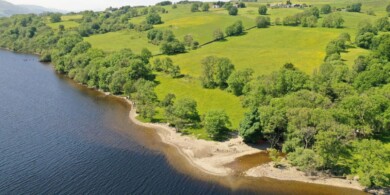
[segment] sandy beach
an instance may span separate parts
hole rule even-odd
[[[206,173],[218,176],[225,176],[233,174],[234,170],[226,166],[229,163],[233,162],[237,158],[247,155],[258,153],[264,151],[264,149],[252,147],[244,143],[241,137],[233,138],[227,141],[221,142],[209,141],[197,139],[191,136],[182,135],[173,128],[168,126],[168,124],[154,123],[145,123],[137,120],[137,114],[135,109],[131,109],[129,116],[130,120],[136,124],[145,127],[155,129],[163,142],[177,148],[181,155],[183,155],[191,165]],[[244,175],[250,177],[266,177],[281,180],[287,180],[335,186],[360,190],[364,190],[364,187],[360,185],[357,181],[344,179],[315,176],[306,176],[304,172],[300,171],[293,167],[289,166],[282,169],[272,167],[272,163],[273,162],[254,167],[244,172]],[[127,100],[129,104],[133,105],[131,101]]]

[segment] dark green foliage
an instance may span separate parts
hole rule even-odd
[[[265,28],[269,26],[271,24],[270,19],[269,17],[261,16],[260,16],[256,18],[256,24],[257,28]]]
[[[203,69],[201,78],[202,86],[205,88],[216,88],[214,87],[226,88],[227,86],[227,80],[234,70],[234,66],[228,58],[220,58],[213,56],[208,56],[202,60],[202,69]]]
[[[221,110],[211,110],[206,113],[203,117],[203,125],[207,132],[210,137],[217,140],[226,137],[226,133],[228,132],[228,128],[231,124],[229,120],[229,118],[225,112]]]
[[[229,8],[228,11],[229,15],[236,16],[238,13],[238,8],[234,6],[233,6]]]
[[[361,10],[362,4],[360,3],[354,3],[354,4],[347,6],[347,9],[345,9],[349,12],[360,12]]]
[[[387,4],[386,11],[390,17],[390,3],[388,6]]]
[[[146,20],[147,24],[155,25],[156,24],[160,24],[162,23],[161,16],[157,13],[151,13],[147,15]]]
[[[244,141],[250,143],[256,143],[262,139],[263,138],[262,129],[259,110],[256,108],[252,108],[251,111],[246,113],[243,120],[240,122],[239,131],[240,136],[243,137]]]
[[[174,102],[174,101],[176,98],[177,97],[173,94],[169,93],[169,95],[168,93],[160,103],[161,106],[164,107],[173,106]]]
[[[232,25],[227,27],[225,31],[226,35],[229,36],[237,36],[242,34],[244,30],[244,28],[242,23],[243,22],[239,20],[239,21],[236,22]]]
[[[185,45],[177,40],[175,40],[171,42],[165,42],[162,44],[160,49],[163,54],[170,55],[181,53],[184,53],[185,51]]]
[[[193,3],[191,6],[191,12],[198,12],[199,10],[199,4],[197,3]]]
[[[388,17],[384,17],[379,19],[378,19],[375,24],[376,30],[377,28],[380,32],[381,31],[385,32],[390,31],[390,23]]]
[[[360,176],[360,182],[365,186],[371,187],[374,186],[380,186],[385,187],[389,182],[389,178],[385,175],[384,170],[386,170],[386,164],[390,159],[389,152],[386,148],[380,141],[364,139],[364,140],[354,143],[354,151],[358,154],[354,156],[355,166],[353,172]]]
[[[205,12],[209,11],[210,6],[209,3],[203,3],[202,8],[201,8],[203,12]]]
[[[384,34],[374,38],[372,42],[372,49],[373,49],[375,54],[379,57],[384,58],[390,61],[390,35],[388,34]]]
[[[172,5],[172,2],[170,1],[163,1],[155,4],[158,6],[161,6]]]
[[[166,115],[169,123],[175,126],[177,130],[180,130],[186,127],[196,125],[200,120],[200,118],[197,109],[197,105],[196,101],[188,98],[184,98],[186,99],[179,99],[175,102],[173,106],[168,106],[166,109]]]
[[[228,86],[228,91],[232,92],[234,95],[239,96],[243,94],[244,86],[252,80],[252,76],[254,72],[252,69],[246,69],[242,71],[234,71],[229,77],[227,81]]]
[[[258,13],[261,15],[266,15],[267,13],[267,7],[265,5],[261,5],[258,10]]]
[[[288,159],[291,163],[293,165],[299,167],[299,169],[305,172],[310,175],[311,174],[315,172],[318,167],[319,167],[321,162],[320,161],[319,157],[312,149],[308,149],[298,148],[293,152],[288,154]]]
[[[330,5],[328,4],[326,4],[322,6],[321,9],[321,13],[324,14],[328,14],[332,12],[332,9]]]
[[[373,41],[373,38],[378,34],[378,30],[368,21],[362,21],[364,22],[360,22],[358,26],[358,31],[356,36],[355,39],[356,44],[360,47],[368,49],[370,48]]]
[[[61,16],[63,15],[59,14],[55,13],[57,14],[51,14],[50,17],[50,21],[53,23],[57,23],[62,21]]]
[[[338,40],[333,40],[330,42],[328,44],[326,48],[326,56],[325,61],[329,59],[328,58],[334,54],[336,54],[340,55],[341,52],[345,51],[346,47],[346,45],[344,39],[336,39]]]
[[[154,82],[141,79],[134,84],[135,86],[136,91],[134,95],[132,97],[135,103],[137,110],[141,117],[146,118],[152,119],[155,114],[155,104],[157,100],[157,96],[154,90],[155,85]]]
[[[376,34],[374,34],[370,32],[366,32],[366,33],[356,36],[356,40],[355,40],[357,45],[360,47],[367,49],[369,49],[371,47],[372,41],[375,35]]]

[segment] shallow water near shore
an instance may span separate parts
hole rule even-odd
[[[205,174],[188,164],[175,148],[161,142],[154,130],[145,128],[132,124],[128,117],[130,106],[122,99],[105,95],[82,86],[62,76],[55,73],[50,65],[39,63],[37,57],[31,55],[19,54],[0,50],[0,194],[127,194],[289,194],[364,194],[356,190],[319,185],[277,180],[265,178],[248,178],[240,176],[219,177]],[[252,161],[243,159],[242,163],[252,166],[258,162],[251,157]]]

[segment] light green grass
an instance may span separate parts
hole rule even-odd
[[[159,47],[149,43],[146,37],[146,32],[139,32],[132,30],[125,30],[121,31],[108,33],[90,36],[85,38],[86,41],[92,44],[93,47],[96,48],[101,49],[107,52],[111,52],[120,50],[126,48],[131,48],[134,52],[139,53],[143,48],[147,48],[154,54],[159,53]]]
[[[46,24],[54,30],[58,30],[60,25],[62,25],[66,28],[64,29],[68,29],[77,28],[79,25],[80,24],[74,21],[62,21],[64,22],[52,23],[51,23]]]
[[[212,55],[230,58],[237,69],[251,68],[255,70],[256,75],[268,74],[281,68],[285,63],[290,62],[303,71],[310,74],[323,63],[326,45],[333,39],[337,38],[341,32],[350,32],[353,42],[358,24],[362,21],[367,20],[372,22],[381,17],[385,16],[385,7],[390,1],[368,0],[363,3],[362,13],[339,12],[345,19],[344,29],[330,29],[321,27],[324,15],[318,20],[318,27],[314,28],[275,26],[265,29],[253,29],[241,36],[228,38],[224,41],[212,43],[196,50],[191,50],[184,54],[170,56],[173,60],[175,65],[179,65],[183,73],[189,76],[179,79],[173,79],[163,74],[157,74],[156,80],[160,83],[156,89],[159,99],[163,99],[166,94],[173,93],[179,98],[188,97],[195,99],[198,103],[199,114],[203,114],[212,109],[221,109],[226,111],[232,122],[232,130],[237,128],[245,110],[241,105],[240,98],[229,93],[218,89],[211,90],[202,88],[198,79],[201,73],[201,61],[204,57]],[[254,21],[258,14],[257,10],[259,5],[266,3],[272,3],[277,1],[261,0],[262,3],[247,3],[247,8],[239,9],[239,16],[229,16],[225,9],[212,9],[208,12],[190,13],[190,5],[178,5],[178,9],[172,9],[170,5],[164,7],[169,13],[160,15],[165,23],[153,26],[158,29],[169,29],[173,31],[178,39],[182,40],[184,35],[191,34],[200,44],[213,40],[212,34],[215,29],[219,28],[223,30],[237,20],[242,20],[246,28],[254,25]],[[160,53],[159,46],[148,43],[146,36],[147,32],[138,32],[129,30],[99,35],[94,35],[85,39],[95,48],[99,48],[109,52],[117,51],[124,48],[129,48],[136,52],[140,52],[144,48],[148,48],[154,54]],[[282,21],[284,17],[305,11],[302,9],[292,8],[290,9],[269,9],[268,14],[272,21],[279,17]],[[351,67],[357,56],[369,53],[369,51],[359,48],[351,48],[346,52],[342,54],[342,60]],[[328,3],[336,7],[344,7],[356,1],[343,0],[345,1],[323,0],[301,1],[297,0],[293,3],[307,3],[319,7],[324,4]],[[206,132],[202,129],[192,129],[187,132],[203,139],[208,139]],[[155,120],[164,121],[164,113],[163,109],[158,109]],[[130,19],[131,23],[138,24],[145,20],[145,16]],[[370,16],[365,13],[369,9],[375,10],[376,16]]]
[[[77,20],[82,19],[83,16],[81,15],[65,15],[61,17],[62,21],[66,21]]]
[[[202,115],[211,110],[218,109],[224,110],[228,115],[232,123],[232,128],[237,129],[241,120],[244,115],[245,109],[242,108],[241,103],[239,98],[231,94],[221,90],[217,89],[206,89],[202,88],[200,83],[197,79],[184,77],[180,79],[173,79],[168,76],[162,74],[157,76],[156,81],[160,83],[155,90],[158,95],[158,99],[163,99],[167,93],[171,93],[175,94],[177,98],[191,98],[197,101],[199,114]]]
[[[337,38],[342,31],[333,29],[304,28],[296,27],[273,26],[266,29],[252,29],[246,35],[235,37],[229,37],[226,41],[218,42],[205,46],[200,49],[185,54],[177,55],[172,57],[175,63],[181,66],[183,73],[192,75],[196,77],[201,74],[201,62],[203,58],[212,55],[230,58],[237,69],[252,68],[257,75],[268,74],[278,69],[288,62],[292,63],[301,70],[309,74],[322,63],[325,56],[325,50],[326,46],[330,40]],[[350,52],[343,54],[349,63],[357,52],[350,48]]]

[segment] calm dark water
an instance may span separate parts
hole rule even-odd
[[[254,193],[275,194],[358,194],[358,191],[317,185],[310,185],[297,182],[284,182],[268,179],[256,179],[227,177],[221,178],[202,174],[196,170],[192,170],[176,153],[173,148],[160,143],[153,130],[141,128],[132,124],[128,119],[129,106],[123,101],[118,98],[108,97],[78,85],[73,82],[54,73],[50,66],[38,62],[35,56],[0,51],[0,194],[229,194],[233,193],[246,194]],[[173,168],[170,164],[178,168]]]

